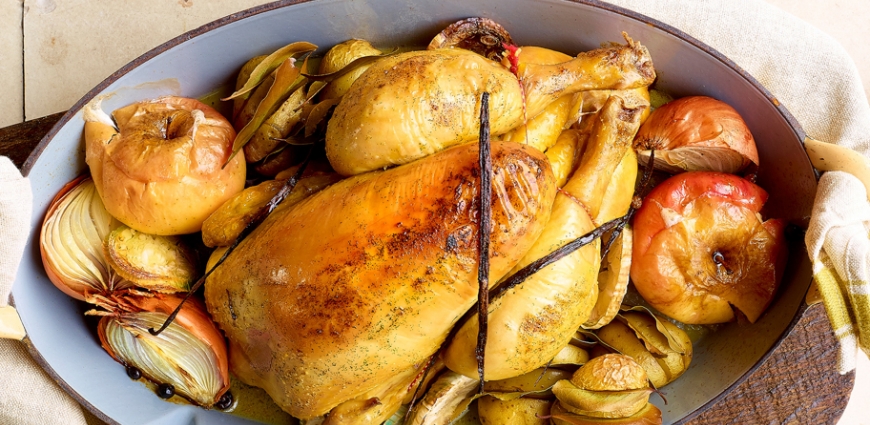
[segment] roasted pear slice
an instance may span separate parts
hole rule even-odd
[[[140,287],[162,293],[186,292],[199,275],[193,252],[179,237],[152,235],[140,232],[125,225],[120,225],[108,235],[104,250],[108,262],[119,275]]]
[[[648,403],[649,397],[653,390],[649,387],[640,389],[617,391],[592,391],[579,388],[567,380],[557,382],[551,390],[565,409],[575,414],[593,417],[606,418],[617,418],[630,416],[638,412]]]
[[[517,425],[549,425],[549,420],[545,418],[549,415],[552,400],[546,400],[527,398],[521,398],[510,400],[501,400],[490,396],[486,396],[478,399],[478,413],[481,425],[502,425],[506,424]]]

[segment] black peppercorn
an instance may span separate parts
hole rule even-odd
[[[225,410],[231,407],[234,401],[234,398],[231,392],[228,391],[222,395],[220,399],[216,402],[214,406],[218,409]]]
[[[140,370],[135,367],[131,366],[126,366],[126,373],[130,379],[137,380],[141,378],[142,374]]]
[[[175,394],[175,390],[173,385],[164,383],[165,384],[160,384],[157,388],[156,392],[159,397],[165,399],[169,399]]]

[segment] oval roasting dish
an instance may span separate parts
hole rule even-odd
[[[173,93],[198,98],[232,81],[240,66],[252,56],[268,53],[292,41],[310,41],[324,49],[349,38],[364,38],[379,46],[425,45],[434,34],[453,21],[472,16],[485,16],[502,24],[519,45],[540,45],[573,54],[600,46],[602,42],[622,41],[622,30],[649,48],[659,76],[656,87],[677,97],[692,94],[707,95],[727,102],[742,114],[758,143],[760,162],[759,182],[771,195],[765,213],[805,228],[816,189],[816,176],[802,145],[804,132],[785,108],[753,78],[713,49],[674,28],[622,8],[594,1],[530,0],[505,3],[494,0],[448,0],[430,3],[405,0],[321,0],[304,2],[283,1],[252,8],[211,23],[176,38],[146,53],[110,76],[78,102],[44,138],[23,167],[34,189],[33,230],[13,290],[13,299],[27,331],[29,351],[64,388],[100,418],[111,423],[210,423],[241,424],[249,421],[223,413],[163,402],[141,383],[127,379],[122,366],[107,356],[82,316],[85,307],[54,288],[43,271],[39,255],[38,230],[50,200],[63,185],[84,171],[82,107],[94,97],[111,93],[102,106],[107,112],[140,99]],[[791,242],[789,263],[780,291],[768,310],[755,325],[728,324],[696,344],[693,364],[683,377],[663,389],[669,402],[665,406],[658,397],[651,398],[662,410],[664,423],[678,423],[696,414],[739,382],[776,347],[794,321],[811,280],[810,263],[799,237]]]

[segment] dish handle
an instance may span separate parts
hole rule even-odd
[[[22,340],[26,335],[23,325],[17,312],[13,306],[0,307],[0,339],[9,339]]]

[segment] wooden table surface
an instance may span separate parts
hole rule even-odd
[[[854,384],[854,372],[844,375],[837,373],[837,344],[822,305],[817,304],[806,308],[796,326],[767,360],[725,396],[721,398],[710,408],[683,423],[695,425],[746,424],[835,424],[844,411]],[[0,129],[0,154],[8,157],[20,168],[38,142],[60,118],[62,114],[56,114],[42,118]]]

